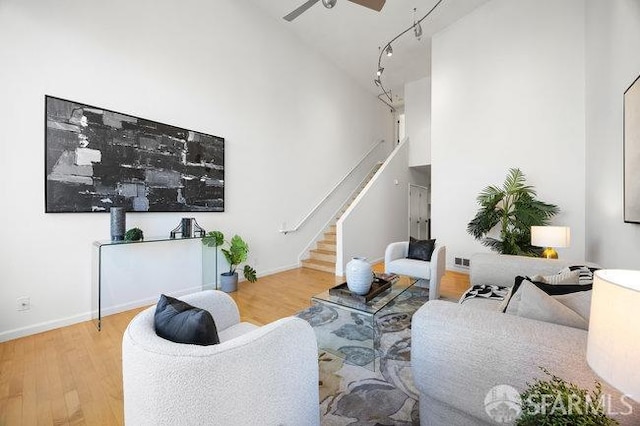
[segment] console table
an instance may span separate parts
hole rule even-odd
[[[178,295],[198,291],[213,285],[216,274],[213,270],[215,250],[201,244],[201,237],[172,238],[168,237],[153,237],[138,241],[114,241],[108,240],[94,241],[92,247],[92,316],[97,328],[101,330],[103,316],[155,303],[160,293]]]

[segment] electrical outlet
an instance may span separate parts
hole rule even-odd
[[[20,311],[25,311],[30,310],[30,298],[28,297],[21,297],[17,299],[17,310]]]

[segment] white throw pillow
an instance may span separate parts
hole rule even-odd
[[[538,288],[533,284],[527,281],[523,281],[518,291],[521,291],[521,297],[518,306],[518,311],[517,315],[528,318],[588,330],[588,321],[578,313]]]

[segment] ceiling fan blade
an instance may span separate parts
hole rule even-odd
[[[351,2],[368,8],[380,12],[383,7],[385,4],[386,0],[348,0]]]
[[[296,18],[307,10],[315,4],[321,0],[309,0],[290,13],[283,17],[283,19],[290,22]]]

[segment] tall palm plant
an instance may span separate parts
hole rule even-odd
[[[502,254],[538,256],[540,248],[532,246],[530,242],[531,238],[530,232],[531,226],[547,225],[550,218],[560,211],[556,205],[545,203],[536,199],[536,192],[532,186],[526,184],[525,176],[518,168],[511,168],[501,188],[492,185],[487,187],[478,195],[477,199],[480,209],[467,226],[467,231],[476,239],[481,240],[482,244]],[[487,236],[496,226],[500,227],[500,240]]]

